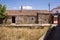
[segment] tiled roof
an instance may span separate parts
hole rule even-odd
[[[60,9],[60,6],[56,6],[58,7],[52,9],[52,10],[59,9]]]
[[[21,10],[23,11],[19,10],[6,10],[5,14],[13,16],[20,15],[36,15],[38,13],[50,14],[49,11],[45,10]]]

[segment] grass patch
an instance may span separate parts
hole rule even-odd
[[[24,28],[18,28],[12,27],[14,28],[4,27],[0,27],[0,40],[38,40],[48,29],[48,27],[44,27],[43,29],[40,28],[38,29],[34,28],[36,29]]]

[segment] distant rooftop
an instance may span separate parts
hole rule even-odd
[[[58,6],[54,8],[51,10],[60,9],[60,6]]]

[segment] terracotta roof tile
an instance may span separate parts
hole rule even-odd
[[[49,11],[45,10],[21,10],[23,11],[19,10],[6,10],[5,14],[6,13],[8,15],[14,16],[15,15],[37,15],[35,14],[39,13],[49,14]]]

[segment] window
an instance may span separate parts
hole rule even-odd
[[[56,13],[59,13],[59,11],[56,11]]]
[[[34,18],[31,19],[34,20]]]

